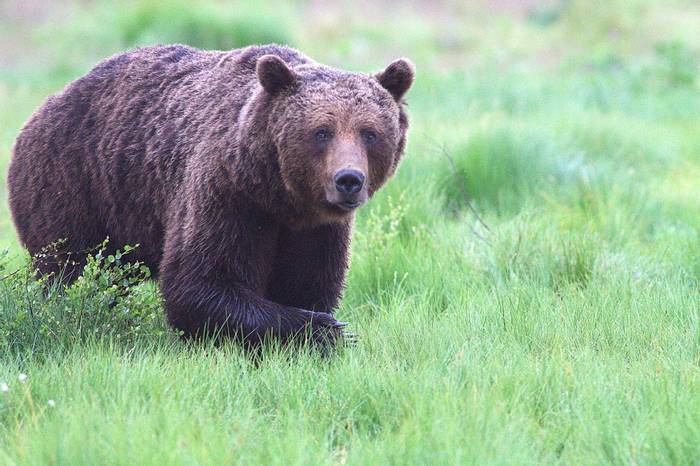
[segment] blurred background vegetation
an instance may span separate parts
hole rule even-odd
[[[488,215],[504,218],[525,211],[530,204],[588,203],[584,215],[602,198],[586,192],[595,189],[609,196],[627,196],[625,210],[636,202],[650,214],[661,209],[671,210],[673,215],[695,220],[700,192],[698,185],[699,113],[700,3],[690,0],[653,1],[647,0],[582,0],[366,1],[286,1],[266,2],[240,1],[130,0],[123,2],[59,0],[54,2],[5,0],[0,6],[0,177],[4,177],[11,145],[21,125],[42,100],[108,56],[128,48],[151,44],[180,42],[207,49],[228,49],[256,43],[278,42],[293,45],[323,63],[358,71],[376,71],[397,56],[407,56],[417,64],[418,77],[409,97],[413,123],[408,156],[392,193],[399,193],[409,181],[428,173],[423,195],[413,201],[413,210],[431,210],[433,214],[413,220],[421,224],[441,211],[465,214],[465,197]],[[0,244],[16,245],[6,205],[4,182],[0,191]]]
[[[161,43],[184,43],[207,49],[229,49],[257,43],[285,43],[299,48],[332,65],[364,68],[382,63],[397,55],[410,55],[424,72],[472,71],[476,67],[494,67],[510,71],[532,66],[549,71],[583,69],[657,74],[652,78],[672,84],[692,85],[697,71],[697,27],[700,7],[693,0],[673,0],[661,3],[647,0],[532,0],[412,1],[398,2],[361,0],[352,4],[329,0],[257,2],[241,1],[126,0],[117,7],[113,2],[94,0],[58,0],[53,2],[5,0],[1,6],[3,79],[20,79],[30,75],[51,73],[58,80],[73,77],[104,56],[132,47]]]
[[[541,186],[542,178],[556,178],[554,185],[571,184],[562,180],[583,163],[581,147],[556,147],[581,142],[598,165],[620,164],[610,153],[626,148],[624,157],[655,157],[659,163],[669,158],[660,152],[674,150],[667,145],[700,145],[695,127],[699,108],[698,83],[700,4],[691,0],[657,2],[646,0],[526,0],[422,1],[394,2],[286,1],[266,2],[240,1],[128,0],[124,2],[58,0],[50,3],[31,0],[4,0],[0,5],[0,169],[3,177],[11,144],[21,124],[46,95],[55,92],[107,56],[132,47],[160,43],[184,43],[207,49],[228,49],[256,43],[280,42],[297,47],[323,63],[359,71],[378,70],[396,56],[409,56],[417,65],[418,79],[409,100],[414,110],[413,152],[425,152],[428,147],[465,153],[484,152],[480,157],[456,157],[470,196],[510,210],[525,199],[522,192]],[[643,155],[651,138],[654,142],[665,127],[649,122],[673,119],[677,129],[688,128],[684,141],[669,139]],[[2,184],[0,242],[13,243]],[[448,204],[460,203],[459,183],[449,180],[446,190]],[[695,165],[676,174],[680,186],[693,189],[686,177],[697,174]],[[435,170],[449,179],[451,169],[443,157]],[[632,120],[619,118],[622,112],[635,116]],[[408,162],[409,167],[424,168],[425,164]]]

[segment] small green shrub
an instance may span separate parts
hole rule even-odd
[[[6,266],[0,266],[0,351],[25,353],[30,349],[33,353],[69,346],[90,340],[109,339],[128,342],[140,337],[162,336],[169,332],[163,321],[159,295],[154,288],[145,282],[150,276],[149,268],[138,262],[129,262],[124,259],[134,249],[128,246],[112,255],[106,255],[106,241],[90,256],[81,276],[69,286],[65,287],[57,282],[50,282],[51,277],[36,280],[34,271],[28,263],[13,271],[8,271]]]

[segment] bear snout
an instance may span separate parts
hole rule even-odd
[[[366,180],[365,174],[360,170],[353,168],[344,168],[337,171],[332,178],[332,182],[327,191],[327,201],[337,207],[346,212],[352,211],[364,203],[367,199]]]
[[[353,196],[361,190],[364,184],[365,176],[361,171],[353,169],[341,169],[334,175],[334,181],[336,189],[342,196],[349,197]]]

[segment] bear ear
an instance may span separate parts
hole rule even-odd
[[[414,78],[414,66],[407,58],[400,58],[389,64],[385,70],[375,75],[379,83],[393,96],[395,100],[399,101],[411,86]]]
[[[262,86],[269,94],[274,95],[296,83],[297,79],[297,75],[287,65],[281,58],[275,55],[264,55],[257,60],[256,67],[256,72],[258,79]]]

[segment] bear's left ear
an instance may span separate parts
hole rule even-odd
[[[290,87],[296,83],[297,79],[296,73],[288,67],[286,63],[279,57],[275,55],[264,55],[257,60],[256,67],[256,72],[258,79],[262,86],[269,94],[274,95],[282,90]]]
[[[414,78],[414,66],[407,58],[400,58],[389,64],[385,70],[375,75],[375,77],[384,88],[393,96],[396,101],[399,101],[411,86]]]

